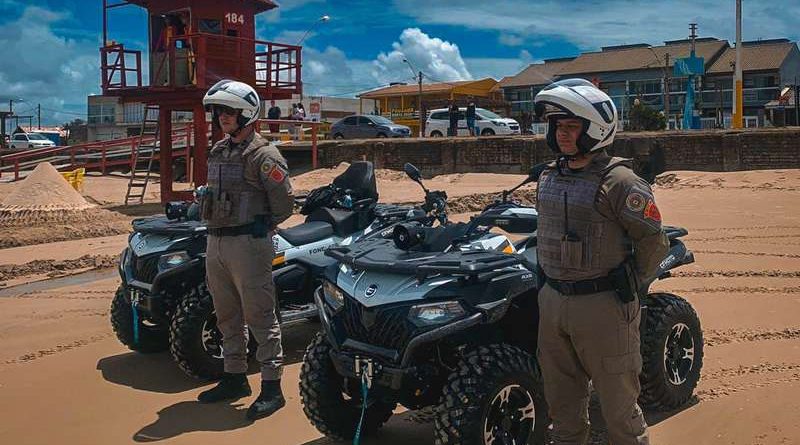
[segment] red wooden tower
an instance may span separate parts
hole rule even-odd
[[[190,197],[189,191],[173,191],[172,160],[173,156],[172,111],[192,112],[192,138],[188,137],[193,181],[198,185],[206,183],[206,164],[209,141],[209,125],[201,99],[210,86],[224,78],[239,80],[254,86],[262,100],[285,99],[302,92],[301,71],[301,47],[257,40],[255,36],[255,16],[278,6],[271,0],[120,0],[115,3],[103,0],[103,46],[100,50],[103,95],[120,97],[123,102],[140,102],[146,104],[138,159],[132,160],[131,177],[126,201],[143,197],[153,160],[159,160],[161,196],[163,202]],[[148,49],[146,53],[125,48],[124,44],[108,40],[108,10],[127,5],[134,5],[146,9],[148,18]],[[143,66],[149,66],[149,82],[143,82]],[[148,144],[143,140],[148,137],[159,142]],[[146,170],[136,166],[147,160]],[[158,110],[157,120],[148,116]],[[212,138],[216,140],[221,136],[215,131]],[[150,62],[146,65],[142,61],[143,57]]]

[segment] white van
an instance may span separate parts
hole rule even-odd
[[[42,135],[37,133],[16,133],[11,137],[10,144],[10,148],[15,149],[32,148],[40,148],[55,147],[56,145],[54,142]]]
[[[476,131],[476,135],[486,136],[497,135],[501,135],[520,134],[520,125],[516,120],[508,118],[504,118],[488,110],[481,108],[476,108],[476,119],[475,123]],[[429,137],[441,137],[446,136],[449,125],[449,113],[447,108],[431,110],[426,122],[425,135]],[[465,115],[466,108],[462,106],[459,110],[459,116],[457,136],[469,136]]]

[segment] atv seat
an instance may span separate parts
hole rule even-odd
[[[334,209],[326,207],[322,207],[317,209],[307,217],[306,221],[311,222],[325,222],[331,226],[334,233],[338,236],[345,237],[357,231],[365,228],[371,223],[374,218],[374,213],[372,210],[354,211],[350,210]]]
[[[331,224],[321,221],[311,221],[286,229],[278,229],[277,232],[291,244],[294,246],[300,246],[324,239],[331,236],[334,232]]]

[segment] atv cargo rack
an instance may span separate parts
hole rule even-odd
[[[507,272],[504,268],[522,264],[522,260],[516,256],[510,255],[495,251],[478,250],[474,251],[456,251],[444,253],[435,253],[399,250],[392,239],[376,239],[350,245],[331,248],[326,251],[327,255],[357,270],[414,275],[420,283],[432,275],[444,275],[459,276],[480,281],[485,281]]]

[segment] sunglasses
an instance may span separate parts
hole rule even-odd
[[[221,115],[234,116],[238,116],[239,112],[240,111],[236,109],[228,106],[220,105],[216,105],[214,108],[216,114]]]

